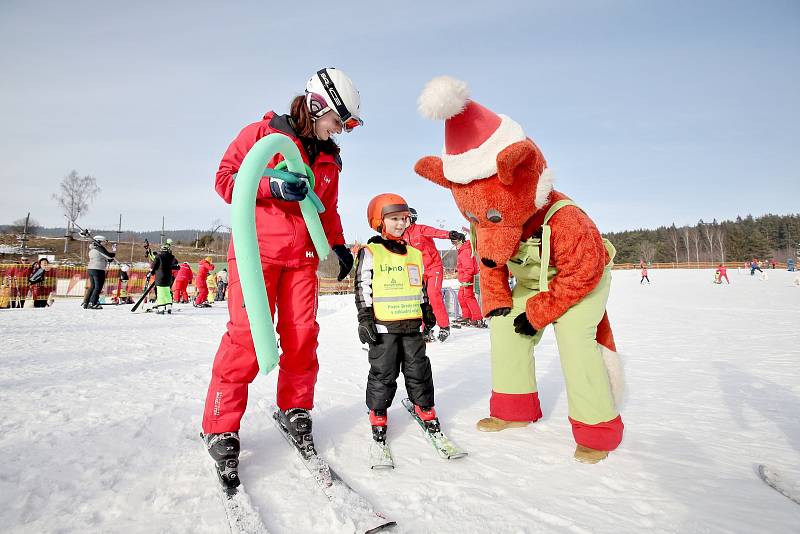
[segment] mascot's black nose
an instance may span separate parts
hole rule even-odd
[[[497,265],[493,260],[486,258],[481,258],[481,262],[487,267],[491,268],[495,268]]]

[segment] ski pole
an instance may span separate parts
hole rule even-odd
[[[270,160],[279,153],[284,157],[288,171],[292,173],[304,174],[310,179],[310,189],[313,189],[313,174],[309,173],[296,145],[288,136],[273,132],[256,142],[246,155],[237,175],[232,196],[231,222],[233,244],[246,309],[257,357],[260,373],[267,374],[277,366],[279,358],[276,338],[265,285],[255,224],[255,202],[259,183]],[[309,195],[299,204],[302,214],[319,259],[324,260],[330,251],[313,199],[315,195]],[[298,181],[296,176],[286,173],[281,179],[288,181]]]

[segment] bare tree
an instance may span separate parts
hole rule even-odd
[[[696,254],[695,259],[699,264],[699,246],[701,237],[699,229],[697,227],[693,227],[688,229],[689,235],[692,242],[693,242]]]
[[[29,235],[37,235],[42,228],[42,227],[38,222],[31,218],[28,218],[27,225],[26,229],[26,218],[19,218],[13,222],[10,226],[10,231],[16,234],[22,234],[26,232]]]
[[[720,225],[715,226],[715,231],[712,235],[712,243],[715,236],[716,238],[720,252],[720,258],[722,263],[726,262],[725,261],[725,249],[724,245],[725,239],[725,233],[724,228]]]
[[[641,241],[638,248],[641,257],[645,264],[651,264],[655,256],[656,250],[656,246],[652,243],[648,241]]]
[[[690,256],[690,241],[689,228],[690,227],[686,226],[681,229],[682,231],[682,237],[685,247],[687,255],[687,263],[691,263]]]
[[[710,255],[710,261],[714,262],[714,255],[713,255],[715,235],[715,229],[718,227],[716,219],[714,219],[713,223],[703,223],[702,220],[697,224],[703,231],[707,241]]]
[[[679,239],[679,232],[674,223],[673,223],[668,230],[669,241],[673,246],[675,256],[675,260],[676,264],[679,263],[678,253]]]
[[[76,171],[72,170],[62,181],[60,185],[60,193],[51,195],[62,209],[63,213],[68,220],[69,225],[77,221],[80,216],[88,212],[90,203],[96,196],[100,192],[100,188],[97,186],[95,178],[90,175],[80,177]]]

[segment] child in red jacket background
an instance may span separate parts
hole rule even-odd
[[[471,243],[462,234],[450,242],[457,248],[457,266],[458,280],[460,283],[458,294],[458,299],[464,321],[469,326],[485,328],[487,326],[482,317],[482,313],[474,291],[474,278],[479,272],[479,267],[473,252]]]

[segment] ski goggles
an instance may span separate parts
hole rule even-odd
[[[308,107],[312,115],[316,118],[320,118],[329,111],[335,111],[338,117],[339,124],[344,132],[349,132],[364,123],[361,119],[350,114],[343,106],[335,108],[331,108],[322,96],[315,93],[308,93],[306,97]]]
[[[342,129],[346,132],[351,132],[355,128],[359,126],[363,125],[363,121],[359,118],[351,115],[345,119],[340,116],[340,124],[342,125]]]

